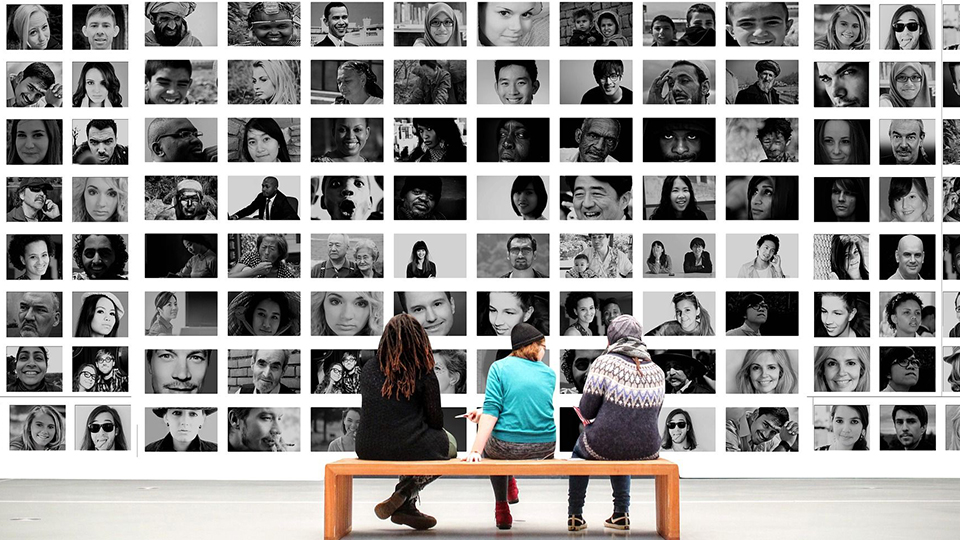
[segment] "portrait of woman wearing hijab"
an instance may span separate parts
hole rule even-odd
[[[414,42],[413,47],[430,46],[460,47],[465,46],[456,14],[451,6],[445,3],[440,2],[430,5],[424,18],[424,34]]]
[[[931,93],[927,75],[932,66],[928,67],[918,62],[898,62],[893,64],[881,63],[881,71],[889,69],[888,85],[889,91],[885,94],[880,94],[880,107],[935,107],[935,100]]]

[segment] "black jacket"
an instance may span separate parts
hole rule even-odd
[[[745,89],[740,91],[736,97],[735,104],[767,104],[764,93],[759,88],[755,82]],[[771,102],[769,103],[775,105],[780,103],[778,94],[776,90],[772,88],[769,93]]]
[[[286,196],[282,192],[278,191],[271,209],[271,220],[295,220],[299,218]],[[235,213],[236,217],[243,218],[257,211],[257,219],[263,219],[266,201],[266,197],[261,192],[248,206]]]

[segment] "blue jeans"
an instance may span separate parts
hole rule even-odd
[[[568,514],[582,514],[587,488],[590,478],[589,476],[569,476]],[[629,513],[631,477],[626,476],[610,476],[610,480],[613,491],[614,513]],[[578,441],[573,450],[571,458],[593,459],[580,449]]]

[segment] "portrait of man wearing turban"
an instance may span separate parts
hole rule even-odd
[[[757,81],[739,92],[736,97],[735,104],[780,104],[779,94],[774,88],[775,81],[781,72],[780,64],[772,60],[761,60],[755,64],[757,76]]]
[[[192,47],[203,46],[202,42],[190,33],[186,19],[196,8],[196,2],[146,2],[145,15],[154,27],[145,34],[145,46],[169,46]]]

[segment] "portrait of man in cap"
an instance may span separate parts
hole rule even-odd
[[[756,71],[758,80],[746,88],[738,92],[735,101],[736,104],[771,104],[775,105],[780,104],[779,94],[774,88],[774,84],[781,71],[780,64],[772,60],[761,60],[756,63]]]
[[[197,6],[196,2],[146,2],[145,9],[145,15],[154,27],[145,34],[145,46],[163,46],[196,47],[203,46],[202,42],[190,33],[186,18],[195,11]]]
[[[54,190],[50,178],[36,177],[20,177],[15,199],[19,203],[7,213],[7,222],[61,222],[61,215],[59,206],[48,197],[48,192]]]
[[[177,184],[176,191],[174,198],[174,207],[175,215],[177,220],[217,220],[216,212],[210,208],[204,199],[205,197],[203,186],[199,181],[192,179],[184,179]]]
[[[699,361],[690,354],[691,351],[672,350],[653,354],[652,359],[664,371],[666,386],[666,394],[715,394],[714,386],[705,382],[704,377],[706,369]]]

